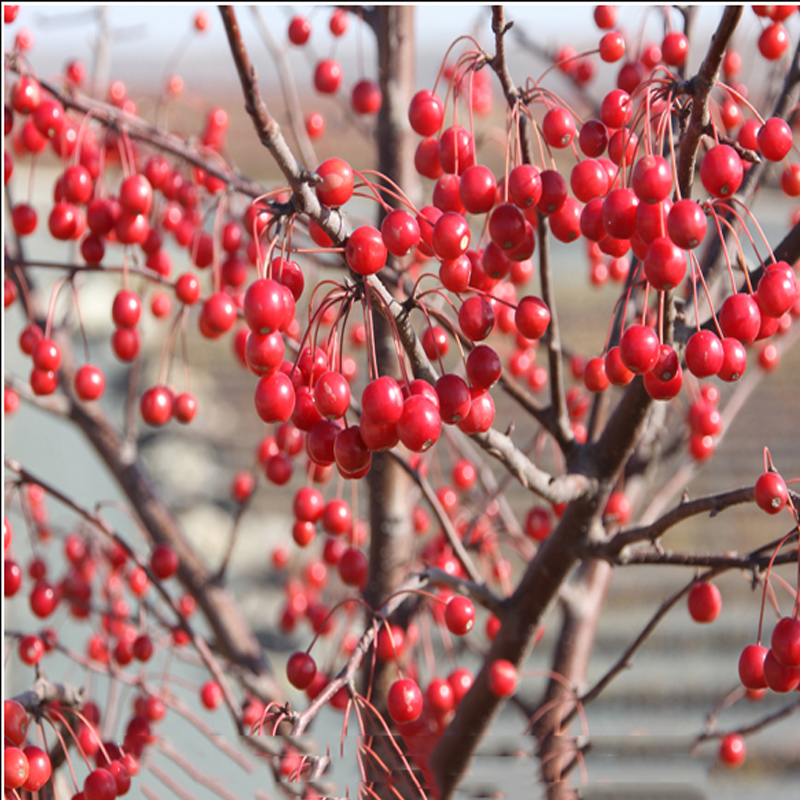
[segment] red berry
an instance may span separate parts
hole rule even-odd
[[[738,293],[728,297],[724,302],[718,314],[719,323],[724,335],[738,340],[744,344],[752,343],[758,335],[761,323],[761,316],[757,301],[753,296],[745,293]]]
[[[686,347],[685,355],[687,368],[696,378],[704,378],[717,374],[723,363],[724,355],[722,343],[718,336],[710,330],[700,330],[690,337]]]
[[[345,204],[353,194],[354,182],[353,170],[347,162],[339,158],[332,158],[325,161],[317,167],[316,174],[323,180],[315,185],[315,191],[320,202],[329,206],[340,206]]]
[[[102,370],[98,367],[90,364],[86,364],[79,368],[75,376],[75,391],[79,398],[85,401],[92,401],[97,399],[102,396],[105,388],[105,379]]]
[[[615,27],[617,23],[618,13],[618,7],[614,5],[597,5],[594,10],[594,21],[598,28],[602,30],[607,30]]]
[[[317,668],[314,659],[308,654],[304,652],[295,652],[288,660],[286,669],[289,682],[296,688],[300,690],[305,690],[311,685],[317,673]]]
[[[536,296],[526,296],[519,301],[514,317],[515,324],[519,333],[527,339],[538,340],[543,336],[550,322],[550,312],[545,302]]]
[[[758,48],[762,56],[769,61],[776,61],[786,52],[789,46],[790,42],[788,33],[785,27],[779,22],[775,22],[763,30],[758,39]]]
[[[439,138],[438,151],[439,162],[443,170],[447,173],[460,175],[469,167],[475,163],[475,152],[473,138],[466,129],[459,125],[454,125],[444,130]]]
[[[738,664],[738,670],[740,679],[745,688],[755,690],[766,688],[767,684],[764,674],[764,662],[769,649],[760,645],[747,645],[742,652]]]
[[[177,572],[179,565],[179,558],[172,548],[166,544],[158,544],[153,550],[150,557],[150,567],[155,576],[161,580],[165,580],[171,577]]]
[[[700,205],[691,199],[683,199],[676,202],[669,211],[667,221],[667,228],[669,236],[676,245],[684,249],[691,249],[697,247],[703,240],[706,234],[707,226],[705,215]]]
[[[7,793],[7,796],[11,796],[13,790],[18,789],[24,785],[28,779],[29,775],[29,765],[27,757],[23,751],[17,747],[10,747],[6,746],[4,749],[4,787]]]
[[[663,236],[655,239],[651,243],[644,261],[644,271],[647,279],[654,289],[661,291],[674,288],[680,284],[685,276],[687,266],[685,253],[675,245],[669,237]]]
[[[298,46],[302,46],[309,40],[311,33],[311,24],[307,19],[301,16],[295,16],[290,22],[288,30],[288,36],[291,43]]]
[[[51,763],[47,752],[36,746],[30,745],[22,749],[28,761],[29,769],[28,778],[23,784],[21,788],[29,792],[35,792],[42,788],[51,777],[52,769]]]
[[[746,747],[744,739],[739,734],[729,734],[721,738],[718,756],[720,761],[725,767],[732,768],[737,768],[744,762],[746,755]]]
[[[466,299],[462,304],[458,313],[459,326],[466,337],[474,341],[481,341],[489,336],[495,325],[495,315],[490,302],[481,296],[474,296]],[[528,313],[526,305],[526,321],[533,312]],[[541,320],[541,313],[534,319]]]
[[[422,693],[417,684],[412,679],[399,679],[392,684],[387,695],[387,707],[389,714],[394,721],[399,724],[414,722],[420,717],[423,707],[423,698]]]
[[[403,209],[396,209],[387,214],[381,225],[381,236],[388,252],[399,257],[403,257],[419,244],[420,238],[420,230],[419,225],[415,217]]]
[[[787,156],[792,147],[793,141],[791,130],[787,122],[778,117],[771,117],[765,121],[764,125],[759,130],[757,136],[758,146],[761,153],[767,160],[775,162],[780,161]]]
[[[357,114],[368,115],[372,115],[377,114],[381,107],[382,103],[382,94],[378,85],[373,81],[367,79],[363,79],[353,86],[351,97],[351,102],[353,109]]]
[[[625,330],[620,342],[620,353],[623,364],[634,373],[641,374],[647,373],[656,365],[660,352],[660,344],[657,335],[654,330],[644,325],[634,325]]]
[[[788,490],[785,481],[777,472],[766,472],[760,476],[756,482],[754,490],[756,503],[762,510],[772,515],[780,513],[788,501]]]
[[[702,581],[693,585],[688,596],[688,603],[689,613],[696,622],[705,623],[713,622],[720,613],[722,602],[720,592],[714,584]]]
[[[343,74],[341,66],[335,59],[330,58],[321,60],[316,66],[314,74],[314,85],[316,90],[322,94],[335,94],[338,90],[341,84],[343,78]]]
[[[789,617],[783,617],[776,625],[771,636],[771,651],[776,660],[785,667],[793,669],[800,668],[800,620]]]
[[[515,667],[510,661],[503,659],[497,659],[490,665],[488,675],[488,684],[490,692],[496,696],[502,698],[511,696],[514,692],[516,688],[517,678],[517,672]]]
[[[348,264],[353,271],[361,275],[368,275],[375,274],[385,265],[388,253],[380,231],[370,225],[365,225],[358,228],[351,234],[347,241],[345,253]]]
[[[455,635],[461,636],[466,634],[473,628],[475,620],[475,609],[471,600],[465,596],[457,595],[448,600],[445,610],[445,622],[449,631]]]
[[[24,743],[29,721],[28,713],[20,703],[11,699],[5,699],[3,702],[3,718],[4,734],[5,740],[9,741],[15,745],[19,745]]]
[[[674,31],[667,34],[662,42],[661,49],[664,62],[671,66],[681,67],[685,64],[689,49],[689,44],[687,36],[683,33],[678,31]]]
[[[738,154],[731,146],[724,144],[712,146],[704,156],[700,165],[700,176],[704,187],[714,198],[726,198],[735,193],[741,184],[743,176],[743,168],[741,159]]]
[[[722,365],[716,375],[722,380],[728,382],[734,382],[740,379],[746,369],[747,359],[746,351],[743,344],[737,338],[727,337],[722,340],[723,354],[723,360]]]
[[[439,96],[429,90],[421,90],[414,95],[409,106],[408,116],[412,129],[421,136],[432,136],[439,131],[444,117],[444,106]]]
[[[625,41],[622,35],[615,31],[611,31],[602,37],[599,44],[600,58],[607,63],[613,63],[620,60],[625,54]]]
[[[786,693],[794,691],[800,684],[800,667],[794,667],[786,666],[777,659],[773,651],[769,649],[764,660],[764,676],[768,687],[774,691],[780,693]]]
[[[145,391],[142,396],[140,402],[140,409],[142,418],[147,424],[158,427],[165,425],[170,419],[172,415],[173,395],[171,391],[165,387],[161,386],[156,386]]]
[[[206,708],[210,710],[214,710],[220,706],[223,700],[223,696],[222,689],[216,681],[211,680],[205,683],[202,688],[200,694],[201,701]]]
[[[572,115],[566,108],[557,107],[549,110],[545,115],[542,122],[542,133],[547,143],[554,148],[561,149],[569,146],[577,131],[575,121]]]

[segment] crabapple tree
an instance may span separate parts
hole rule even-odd
[[[793,138],[800,78],[796,6],[713,7],[707,33],[693,7],[647,9],[648,25],[613,5],[570,9],[587,17],[587,34],[557,48],[544,46],[502,6],[481,9],[474,30],[456,38],[425,77],[415,74],[415,14],[412,6],[200,10],[165,61],[163,85],[140,99],[107,70],[111,31],[101,23],[91,75],[81,52],[56,75],[40,73],[26,6],[4,5],[4,302],[6,322],[5,424],[11,433],[26,412],[82,434],[55,446],[45,425],[29,425],[5,455],[4,574],[5,659],[16,690],[4,698],[5,797],[191,796],[174,773],[185,771],[208,796],[231,798],[227,771],[267,766],[277,793],[306,798],[338,796],[326,780],[332,757],[312,745],[326,715],[338,714],[342,741],[357,740],[352,766],[362,797],[454,798],[500,712],[530,742],[545,797],[571,799],[591,772],[592,710],[668,618],[710,629],[724,611],[720,579],[739,574],[750,612],[734,660],[715,654],[715,673],[733,675],[704,719],[692,719],[687,756],[711,741],[718,765],[739,768],[753,739],[800,709],[797,471],[797,410],[779,442],[760,441],[748,455],[743,485],[713,455],[765,376],[782,372],[798,337],[800,230],[790,199],[800,197],[800,159]],[[646,589],[654,570],[682,577],[670,593],[643,592],[648,616],[606,664],[594,647],[616,576],[641,574]],[[186,529],[195,456],[170,461],[175,485],[153,470],[154,452],[184,452],[195,443],[211,447],[228,496],[202,520],[203,539]],[[190,94],[191,75],[178,72],[182,55],[214,30],[224,31],[231,82],[224,105]],[[93,452],[108,480],[77,494],[61,484],[82,474],[81,459],[71,453],[61,474],[30,466],[42,447],[56,463],[66,447]],[[236,572],[245,548],[274,614],[260,637]],[[193,762],[169,722],[177,718],[229,760],[224,767]],[[759,523],[744,545],[725,540],[715,516],[751,506]],[[256,69],[267,52],[282,93],[267,97]],[[700,493],[692,481],[715,468],[724,488]],[[247,545],[246,530],[276,529],[267,546]],[[693,522],[706,538],[686,541],[678,528]],[[349,73],[345,42],[355,42],[359,64]]]

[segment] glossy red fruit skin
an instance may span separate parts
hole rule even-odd
[[[742,344],[749,344],[756,340],[761,326],[761,314],[756,300],[753,296],[743,293],[738,293],[728,297],[724,302],[718,313],[719,324],[725,336],[739,340]]]
[[[402,415],[397,424],[397,431],[401,441],[411,452],[420,453],[430,449],[438,440],[441,433],[441,417],[438,409],[430,399],[423,395],[413,395],[405,400]]]
[[[721,340],[715,333],[709,330],[700,330],[691,336],[686,346],[685,357],[688,370],[697,378],[704,378],[716,375],[723,363],[724,353]]]
[[[334,442],[334,459],[341,475],[346,478],[355,479],[362,477],[367,473],[371,464],[371,452],[365,443],[361,434],[359,425],[351,425],[338,433]]]
[[[471,396],[469,388],[464,379],[453,373],[445,373],[437,381],[435,388],[439,399],[441,421],[447,424],[456,424],[462,420],[468,415],[471,405]]]
[[[430,90],[423,89],[414,95],[409,106],[408,116],[412,129],[421,136],[432,136],[439,131],[444,117],[444,107],[440,98]]]
[[[644,261],[645,276],[654,289],[661,291],[674,288],[682,282],[686,273],[686,255],[672,241],[669,237],[658,237],[651,243]]]
[[[536,206],[542,197],[542,181],[540,171],[532,164],[521,164],[510,171],[507,184],[510,200],[523,210]]]
[[[380,232],[372,226],[366,225],[356,229],[348,239],[345,252],[347,262],[351,269],[358,274],[366,276],[377,273],[386,263],[388,252]]]
[[[350,165],[341,158],[330,158],[319,165],[316,172],[322,179],[321,183],[315,184],[315,191],[320,202],[329,206],[336,207],[344,205],[352,196],[354,187],[354,174]]]
[[[471,599],[461,595],[456,595],[449,600],[445,608],[445,623],[449,631],[455,635],[459,636],[463,636],[473,628],[475,620],[475,609]]]
[[[377,114],[381,107],[382,103],[382,94],[378,85],[373,81],[367,79],[363,79],[357,82],[353,88],[351,96],[351,103],[354,110],[357,114],[366,115],[372,115]]]
[[[568,195],[568,186],[566,181],[562,175],[556,170],[543,170],[540,174],[542,182],[542,194],[539,201],[536,206],[537,210],[544,214],[549,215],[561,208],[566,200]]]
[[[20,788],[28,780],[29,772],[29,764],[26,756],[20,748],[12,746],[4,746],[4,787],[6,791],[6,796],[11,796],[12,791]]]
[[[711,623],[719,616],[722,604],[721,596],[717,587],[712,583],[701,581],[693,585],[687,599],[689,612],[693,620],[700,623]]]
[[[789,46],[790,41],[788,33],[785,27],[779,22],[774,22],[763,30],[758,39],[758,47],[759,51],[764,58],[770,61],[776,61],[785,53]]]
[[[244,298],[244,312],[246,321],[251,330],[259,334],[268,334],[281,329],[285,321],[287,310],[284,295],[284,289],[280,283],[271,279],[258,279],[249,286]]]
[[[600,163],[595,158],[586,158],[579,162],[572,170],[570,174],[570,186],[575,195],[581,202],[586,203],[597,198],[603,197],[608,189],[609,183],[608,175]]]
[[[605,360],[605,369],[606,375],[611,384],[622,387],[628,385],[636,375],[626,367],[622,360],[619,346],[615,346],[610,349],[606,355]]]
[[[726,767],[734,769],[740,766],[744,762],[746,755],[746,747],[744,739],[738,734],[728,734],[721,739],[718,755],[720,762]]]
[[[434,678],[429,685],[426,694],[427,703],[433,710],[439,714],[447,714],[452,711],[455,705],[454,691],[446,679],[442,678]]]
[[[299,16],[295,16],[290,22],[288,30],[288,37],[291,43],[297,46],[302,46],[309,40],[311,33],[311,24],[305,17]]]
[[[201,688],[201,701],[206,708],[210,710],[214,710],[221,705],[223,698],[222,690],[219,684],[215,681],[209,681]]]
[[[20,703],[12,699],[4,699],[3,704],[3,716],[4,736],[7,741],[19,746],[24,742],[29,722],[28,713]]]
[[[603,224],[607,234],[618,239],[628,239],[636,233],[636,211],[640,201],[631,188],[617,188],[611,190],[606,196],[604,203],[602,215]]]
[[[281,372],[277,372],[272,375],[263,377],[258,382],[255,393],[255,404],[257,412],[262,420],[268,423],[281,423],[286,422],[291,418],[295,405],[295,389],[290,379]]]
[[[323,59],[317,64],[314,74],[314,85],[316,90],[322,94],[335,94],[341,85],[343,77],[343,73],[340,63],[334,59]]]
[[[102,371],[100,368],[90,364],[86,364],[79,368],[75,376],[75,391],[79,398],[85,401],[93,401],[99,399],[103,394],[105,387],[105,379]]]
[[[469,167],[475,164],[475,148],[472,136],[465,128],[459,125],[454,125],[445,129],[439,138],[438,153],[440,164],[445,173],[460,175]]]
[[[386,216],[381,224],[381,234],[388,252],[399,257],[405,256],[420,243],[420,228],[416,219],[413,215],[402,209],[395,209]]]
[[[783,665],[776,657],[772,650],[769,650],[764,661],[764,675],[768,687],[778,693],[786,693],[794,691],[800,684],[800,667],[791,667]]]
[[[707,228],[706,218],[701,206],[691,199],[683,199],[675,202],[668,214],[667,223],[668,235],[676,245],[684,249],[692,249],[698,246],[704,239]]]
[[[465,417],[457,423],[460,430],[465,433],[470,434],[479,433],[487,431],[493,423],[495,414],[495,408],[490,392],[473,386],[470,390],[470,405],[469,410]]]
[[[771,636],[771,651],[776,660],[785,667],[792,669],[800,669],[800,620],[790,617],[783,617],[776,625]]]
[[[387,697],[387,708],[392,719],[399,725],[416,721],[422,713],[423,707],[423,699],[422,692],[414,681],[406,678],[397,680],[391,685]]]
[[[32,745],[23,748],[23,752],[27,758],[29,766],[29,774],[27,779],[21,788],[29,792],[35,792],[42,788],[45,784],[50,779],[52,771],[51,763],[47,753],[39,747]]]
[[[473,164],[462,172],[458,187],[458,196],[465,209],[471,214],[485,214],[491,210],[497,198],[497,182],[491,170],[482,164]]]
[[[642,325],[633,325],[628,328],[623,335],[620,342],[620,353],[623,364],[634,373],[641,374],[647,373],[656,365],[659,355],[659,342],[657,334],[649,327]]]
[[[144,392],[140,400],[140,409],[143,420],[148,424],[157,427],[165,425],[171,419],[173,400],[172,393],[165,387],[161,386],[157,386],[149,389]]]
[[[610,382],[606,374],[606,369],[605,360],[600,357],[594,357],[587,362],[584,372],[583,381],[588,391],[595,393],[602,392],[610,386]]]
[[[757,137],[760,153],[769,161],[778,162],[787,156],[791,149],[793,141],[791,130],[787,122],[778,117],[771,117],[765,121],[764,125],[758,131]]]
[[[778,514],[785,506],[788,500],[788,490],[785,481],[777,472],[766,472],[759,477],[754,488],[756,503],[762,510],[771,515]]]
[[[141,313],[141,302],[137,294],[128,290],[120,290],[115,297],[112,306],[112,318],[116,326],[120,328],[134,328],[138,323]]]
[[[739,678],[745,688],[753,690],[757,690],[767,688],[767,683],[764,674],[764,662],[769,649],[760,645],[747,645],[742,652],[738,664]]]
[[[435,255],[441,260],[451,260],[457,258],[467,251],[470,241],[470,230],[466,219],[459,213],[452,211],[446,211],[435,223],[432,231],[431,242]]]
[[[493,330],[495,322],[495,315],[490,302],[481,296],[473,296],[466,299],[461,306],[458,313],[459,326],[464,335],[474,341],[481,341],[487,338]]]
[[[497,659],[490,665],[488,675],[488,684],[490,692],[496,696],[502,698],[511,696],[514,692],[516,688],[517,678],[517,672],[515,667],[510,661],[503,659]]]
[[[178,556],[170,546],[165,544],[158,544],[153,550],[150,557],[150,566],[152,571],[156,577],[162,580],[166,580],[176,574],[179,567],[179,560]]]
[[[683,33],[678,31],[672,31],[665,36],[661,46],[663,59],[666,64],[673,66],[680,67],[684,65],[689,51],[689,44],[687,36]]]
[[[542,131],[545,139],[550,146],[561,150],[569,146],[577,132],[575,121],[571,113],[565,108],[557,107],[549,110],[545,115],[542,122]]]
[[[147,178],[141,174],[135,174],[125,179],[120,187],[119,200],[122,212],[131,216],[142,215],[147,215],[152,207],[153,199],[153,190]]]
[[[745,371],[747,363],[747,355],[744,346],[738,339],[731,337],[727,337],[722,340],[723,352],[723,363],[716,375],[725,382],[734,382],[740,379]]]
[[[519,301],[514,317],[516,328],[526,339],[537,340],[543,336],[549,325],[551,316],[546,303],[538,297],[532,296],[526,296]]]
[[[726,198],[735,193],[741,184],[743,177],[742,161],[737,152],[729,145],[722,144],[711,147],[700,162],[700,173],[701,181],[706,190],[715,198]]]
[[[314,659],[308,654],[304,652],[295,652],[288,660],[286,669],[288,681],[296,688],[300,690],[305,690],[311,685],[317,673],[317,668]]]
[[[645,203],[657,203],[669,197],[672,190],[672,172],[668,161],[660,155],[649,155],[639,159],[634,167],[632,177],[632,187],[641,201]]]
[[[780,318],[792,308],[798,295],[798,284],[793,269],[785,262],[780,262],[768,268],[759,281],[756,293],[756,298],[761,314],[771,318]]]

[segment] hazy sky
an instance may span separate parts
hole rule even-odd
[[[107,5],[107,22],[114,35],[111,66],[112,77],[119,77],[133,86],[153,86],[153,81],[173,71],[169,65],[180,45],[186,45],[176,69],[195,82],[186,87],[201,93],[205,81],[216,86],[235,77],[217,7],[208,5],[127,3]],[[24,3],[15,24],[3,26],[3,37],[13,36],[22,26],[32,29],[36,41],[29,58],[36,72],[46,77],[62,70],[69,58],[80,58],[91,68],[98,27],[98,5],[75,3],[60,5]],[[373,37],[353,19],[346,35],[334,44],[328,30],[330,7],[307,5],[284,6],[269,4],[260,5],[260,13],[277,40],[285,42],[288,23],[294,13],[303,13],[312,21],[312,36],[307,48],[291,48],[292,63],[300,70],[306,62],[333,54],[343,62],[347,75],[358,69],[359,53],[367,76],[374,70]],[[425,4],[417,6],[420,85],[425,85],[425,75],[442,57],[448,44],[460,33],[476,33],[482,43],[490,44],[487,6],[476,4]],[[592,22],[593,4],[511,4],[506,5],[506,16],[550,48],[569,43],[583,49],[595,46],[600,34]],[[663,19],[657,7],[630,6],[620,8],[619,26],[636,37],[645,19],[648,37],[658,40],[663,34]],[[237,12],[262,80],[267,80],[272,72],[270,60],[253,26],[250,8],[241,4]],[[195,13],[202,8],[210,14],[210,28],[202,34],[188,36]],[[711,22],[715,14],[714,7],[704,7],[702,17]]]

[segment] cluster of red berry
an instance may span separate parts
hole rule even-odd
[[[747,367],[747,346],[786,333],[800,313],[800,291],[792,265],[765,255],[752,270],[723,253],[732,289],[716,311],[696,254],[708,238],[741,223],[742,239],[759,226],[738,193],[758,160],[785,164],[780,183],[786,196],[800,197],[800,164],[787,163],[793,147],[791,127],[782,117],[762,118],[735,81],[742,60],[729,50],[696,173],[707,196],[691,199],[693,174],[683,174],[672,122],[685,119],[687,86],[679,81],[689,51],[685,34],[668,30],[660,45],[647,46],[619,67],[616,87],[604,95],[596,118],[584,120],[537,80],[519,92],[506,129],[507,161],[502,177],[480,161],[475,130],[458,124],[459,102],[481,114],[491,110],[490,71],[483,51],[472,50],[441,74],[446,93],[424,88],[411,98],[407,122],[420,138],[413,161],[431,201],[417,206],[400,190],[335,156],[319,164],[310,182],[323,212],[316,220],[297,213],[284,186],[255,200],[223,158],[229,118],[222,108],[211,109],[191,159],[157,153],[90,103],[73,111],[22,62],[5,109],[5,184],[10,183],[16,159],[51,151],[65,164],[55,183],[47,230],[56,241],[77,243],[86,268],[103,270],[113,245],[123,254],[121,285],[111,305],[113,354],[124,364],[140,358],[144,291],[155,319],[173,317],[158,381],[140,394],[140,416],[150,426],[193,422],[199,409],[193,393],[170,386],[168,362],[192,312],[203,338],[214,341],[232,332],[236,357],[257,379],[253,400],[258,417],[273,429],[259,443],[255,458],[272,485],[287,485],[301,462],[309,479],[292,497],[292,541],[307,552],[324,532],[320,553],[307,562],[301,579],[287,578],[280,627],[289,634],[303,617],[317,636],[330,636],[342,604],[330,599],[329,570],[336,569],[339,593],[366,589],[368,527],[342,495],[342,481],[365,478],[377,452],[401,451],[410,469],[427,478],[427,455],[451,426],[468,435],[486,434],[496,422],[492,390],[507,372],[540,393],[551,376],[536,360],[536,348],[551,335],[552,312],[544,298],[526,292],[535,270],[531,259],[545,234],[564,244],[585,240],[594,285],[611,278],[623,286],[619,314],[599,355],[570,358],[571,384],[565,394],[569,436],[583,445],[592,395],[628,385],[639,375],[650,399],[676,399],[689,372],[689,452],[698,462],[709,458],[722,427],[717,386],[692,380],[738,381]],[[63,599],[75,619],[90,617],[99,574],[103,576],[103,630],[86,645],[89,660],[118,668],[149,661],[159,648],[186,645],[189,627],[175,627],[164,641],[134,623],[130,605],[179,572],[179,558],[166,544],[154,547],[147,562],[134,564],[122,546],[101,548],[78,533],[64,540],[69,573],[52,583],[41,558],[29,565],[31,610],[40,620],[49,618]],[[404,628],[383,619],[374,634],[375,658],[399,668],[387,696],[387,711],[408,741],[440,736],[474,680],[464,667],[424,681],[411,655],[421,636],[416,621]],[[82,791],[87,800],[124,795],[166,706],[160,697],[139,695],[121,747],[98,740],[99,711],[86,704],[74,734],[81,752],[96,760]],[[479,481],[475,463],[460,456],[433,490],[442,518],[491,568],[491,580],[505,587],[513,569],[497,538],[498,505],[467,507]],[[770,648],[750,644],[739,661],[742,684],[749,690],[793,691],[800,683],[800,625],[796,613],[777,623]],[[56,286],[45,327],[31,321],[20,335],[19,348],[32,359],[31,392],[42,397],[57,392],[63,349],[52,333],[55,301],[68,281]],[[7,710],[6,787],[34,792],[50,777],[38,747],[24,745],[28,713],[11,705]],[[380,293],[384,276],[409,289],[405,310],[422,310],[421,352],[440,369],[433,379],[412,379],[391,303]],[[444,637],[466,635],[475,627],[476,609],[468,597],[441,588],[430,610]],[[312,645],[287,660],[287,681],[313,701],[333,679],[311,656]],[[322,226],[356,198],[377,201],[383,222],[362,225],[336,241]],[[604,64],[622,63],[627,49],[614,6],[597,6],[598,53]],[[550,535],[566,504],[530,507],[517,544],[526,557]],[[467,577],[443,531],[429,537],[410,567],[434,566],[455,579]],[[370,313],[376,305],[387,317],[397,344],[399,379],[380,373]],[[763,58],[776,61],[787,50],[784,7],[770,7],[758,45]],[[722,608],[719,590],[709,581],[698,581],[688,594],[689,612],[697,622],[713,622]],[[756,484],[756,503],[771,515],[787,506],[789,491],[777,472],[767,471]],[[519,677],[516,665],[499,658],[487,666],[488,690],[499,699],[514,694]],[[320,282],[308,298],[306,283],[317,255],[339,257],[350,272],[345,280]],[[74,395],[84,403],[103,396],[106,377],[88,362],[74,373]],[[581,85],[591,80],[595,68],[588,55],[562,48],[553,65]],[[36,666],[57,641],[54,631],[19,637],[21,662]],[[364,78],[353,86],[351,105],[357,114],[377,114],[383,101],[377,84]],[[633,512],[623,488],[611,493],[601,519],[609,530],[626,526]],[[340,64],[327,57],[314,70],[314,86],[321,95],[338,93],[343,79]],[[5,522],[5,598],[19,593],[24,576],[11,551],[11,527]],[[19,238],[36,233],[39,213],[29,202],[11,207],[12,228]],[[684,331],[675,339],[665,309],[675,292],[685,292]],[[23,505],[44,540],[43,497],[29,484]],[[107,99],[136,126],[136,104],[116,80]],[[199,689],[200,701],[210,711],[224,703],[223,687],[211,679]],[[254,474],[242,471],[232,484],[235,501],[244,504],[255,488]],[[296,16],[289,25],[289,42],[302,47],[311,37],[310,21]],[[720,754],[724,763],[740,764],[745,752],[741,738],[727,737]],[[349,12],[335,8],[329,28],[336,40],[348,31]],[[243,708],[244,724],[264,723],[265,708],[254,700]],[[15,304],[24,273],[4,282],[5,308]],[[67,86],[81,87],[86,71],[75,61],[64,72]],[[417,507],[412,520],[421,538],[433,528],[426,510]],[[356,395],[359,368],[350,351],[367,353],[367,375]],[[532,120],[529,150],[518,140],[521,114]],[[286,570],[292,557],[287,546],[273,552],[273,566]],[[325,121],[316,113],[306,119],[310,137],[321,136]],[[348,632],[338,652],[350,658],[360,641]],[[194,599],[185,595],[175,605],[185,620],[194,612]],[[344,684],[329,702],[345,710],[351,698]],[[765,369],[777,364],[774,346],[759,355]],[[324,494],[335,469],[341,479],[335,498]],[[194,265],[173,280],[173,257]],[[280,769],[298,773],[298,757],[286,755]],[[491,641],[502,623],[491,615],[485,631]],[[15,392],[5,388],[6,412],[16,408]],[[453,342],[463,356],[457,364],[446,360]],[[297,317],[303,298],[308,299],[308,322]],[[196,31],[208,29],[207,14],[194,20]],[[349,318],[354,306],[363,310],[363,324]],[[16,6],[4,6],[5,21],[14,21]],[[421,290],[422,277],[436,282],[433,290]],[[738,286],[734,268],[744,270],[744,286]]]

